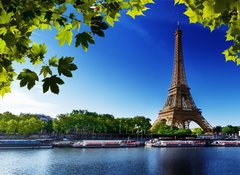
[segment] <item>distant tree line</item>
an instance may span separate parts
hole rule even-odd
[[[57,133],[66,133],[64,134],[73,133],[77,134],[82,133],[110,133],[129,134],[127,133],[136,134],[141,133],[145,134],[148,132],[151,127],[150,119],[142,116],[137,116],[130,118],[114,118],[114,116],[109,114],[98,114],[95,112],[90,112],[86,110],[73,110],[71,113],[67,114],[61,114],[56,117],[58,118],[53,119],[53,130]]]
[[[148,133],[151,126],[150,119],[142,116],[137,116],[130,118],[114,118],[114,116],[109,114],[99,114],[95,112],[90,112],[86,110],[73,110],[71,113],[58,115],[56,118],[45,121],[40,118],[38,114],[25,114],[15,115],[9,112],[5,112],[0,115],[0,134],[17,134],[22,135],[41,134],[46,133],[50,134],[52,133],[61,134],[80,134],[105,133],[128,134],[144,134]]]
[[[12,134],[29,135],[38,133],[38,134],[42,133],[43,130],[48,131],[52,127],[48,125],[51,123],[45,122],[43,121],[38,118],[37,115],[31,114],[25,114],[15,115],[9,112],[5,112],[5,113],[0,114],[0,133],[3,134]]]
[[[163,121],[162,123],[158,123],[155,127],[151,129],[151,132],[156,134],[163,135],[195,135],[204,134],[203,130],[200,128],[193,128],[192,130],[188,129],[173,127],[170,126],[165,124]],[[214,134],[223,134],[228,135],[239,134],[240,128],[240,126],[236,126],[229,125],[222,127],[223,126],[218,126],[214,127]]]
[[[226,135],[238,134],[240,130],[240,126],[236,126],[229,125],[222,127],[223,126],[218,126],[214,127],[214,133],[219,134],[228,134]]]

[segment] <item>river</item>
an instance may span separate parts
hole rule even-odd
[[[16,150],[2,149],[0,151],[0,174],[3,175],[65,175],[144,175],[240,175],[240,147],[202,147],[194,148],[110,148],[106,149],[102,148],[78,149],[71,148],[37,149]]]

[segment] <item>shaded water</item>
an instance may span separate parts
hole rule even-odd
[[[167,175],[236,175],[240,174],[240,148],[211,148],[206,147],[202,148],[128,148],[96,149],[46,149],[8,150],[0,150],[0,175],[16,175],[21,174],[38,175],[54,175],[73,174],[85,175],[89,174],[100,175]]]

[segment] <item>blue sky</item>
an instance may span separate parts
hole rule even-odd
[[[209,122],[212,126],[229,124],[236,125],[240,125],[240,119],[239,104],[240,94],[238,90],[240,86],[240,68],[231,62],[226,62],[221,52],[229,46],[225,41],[224,28],[218,29],[212,32],[208,29],[196,24],[189,24],[187,17],[183,15],[184,7],[179,5],[174,6],[172,1],[162,1],[156,0],[154,5],[150,5],[150,10],[146,11],[144,17],[137,17],[134,21],[130,16],[123,15],[113,28],[109,28],[105,34],[105,38],[96,37],[96,44],[90,46],[89,51],[85,52],[80,48],[75,48],[73,43],[70,47],[66,45],[60,47],[55,39],[55,31],[37,31],[32,35],[32,39],[40,43],[46,43],[48,47],[48,51],[47,58],[54,55],[61,56],[71,56],[75,57],[75,62],[78,66],[78,70],[74,72],[74,77],[69,79],[64,79],[65,83],[61,88],[60,94],[56,95],[49,93],[43,94],[41,88],[38,84],[33,90],[29,91],[25,88],[19,88],[19,82],[15,82],[12,87],[13,92],[5,96],[0,102],[1,107],[0,112],[9,111],[18,114],[21,112],[40,113],[44,113],[54,117],[58,114],[70,112],[74,109],[85,109],[99,113],[107,113],[112,114],[116,117],[132,117],[138,115],[146,116],[154,121],[162,108],[166,99],[171,82],[174,52],[174,33],[177,27],[178,20],[183,33],[183,49],[186,73],[188,84],[191,89],[192,96],[196,104],[202,111],[203,115]]]

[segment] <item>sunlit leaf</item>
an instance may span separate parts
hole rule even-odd
[[[30,58],[30,62],[35,65],[41,63],[44,57],[44,55],[47,51],[46,49],[46,45],[44,44],[38,44],[34,42],[29,52],[28,57]]]
[[[11,20],[12,15],[13,17],[13,12],[8,13],[2,8],[0,8],[0,24],[6,24],[10,22]]]
[[[70,45],[72,40],[72,36],[73,34],[71,30],[72,26],[73,25],[68,24],[70,25],[65,26],[65,27],[60,29],[55,38],[59,40],[59,45],[62,46],[65,42],[69,43],[67,44]]]

